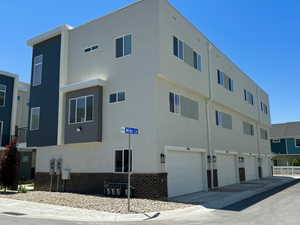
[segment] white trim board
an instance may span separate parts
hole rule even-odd
[[[166,146],[164,147],[165,151],[175,151],[190,152],[195,152],[206,153],[207,151],[206,149],[198,148],[190,147],[174,146]]]
[[[94,79],[96,80],[92,80],[76,83],[64,86],[60,88],[60,92],[61,92],[65,93],[74,91],[79,90],[86,88],[97,86],[105,86],[107,82],[101,79]]]

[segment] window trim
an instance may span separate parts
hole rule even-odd
[[[94,122],[94,112],[95,106],[94,102],[95,98],[93,94],[88,95],[80,96],[67,99],[69,100],[68,120],[68,125],[74,125],[78,124],[89,123]],[[85,116],[85,121],[79,122],[77,122],[77,100],[83,98],[85,99],[85,111],[84,118]],[[93,105],[92,116],[92,120],[86,120],[87,103],[87,99],[88,97],[92,97],[93,99]],[[72,100],[76,100],[75,109],[75,122],[73,123],[70,122],[71,110],[71,102]]]
[[[3,105],[0,105],[0,107],[5,107],[6,105],[6,97],[7,89],[7,85],[3,84],[0,84],[6,89],[4,90],[0,90],[0,92],[4,93],[4,100]]]
[[[32,82],[31,86],[33,87],[40,86],[42,83],[42,75],[43,69],[44,55],[42,54],[40,54],[33,57],[33,69]],[[35,74],[34,72],[35,70],[35,66],[38,66],[36,65],[41,65],[41,73],[40,82],[36,84],[34,84],[34,78]],[[38,57],[41,56],[42,58],[42,62],[40,63],[35,63],[34,61],[36,57]]]
[[[132,173],[134,169],[133,158],[133,149],[131,148],[130,150],[127,148],[114,148],[113,153],[113,173],[116,174],[128,174],[128,172],[124,172],[124,153],[126,150],[130,151],[131,151],[131,170],[130,172]],[[122,172],[116,172],[116,152],[118,151],[122,151]],[[130,156],[130,153],[129,154]],[[130,165],[129,166],[130,168]]]
[[[3,133],[4,121],[0,121],[0,148],[2,145],[3,137]]]
[[[32,107],[30,110],[30,131],[35,131],[40,129],[40,111],[41,113],[40,107]],[[32,126],[32,121],[33,123],[32,118],[32,111],[35,109],[39,109],[39,119],[38,128],[37,129],[33,129]]]
[[[126,91],[115,91],[111,93],[108,95],[108,104],[115,104],[127,102],[126,101]],[[119,93],[124,93],[125,97],[125,99],[122,101],[118,101],[118,97]],[[116,101],[114,102],[110,102],[110,97],[112,94],[116,94]]]
[[[114,44],[115,48],[113,49],[115,49],[114,56],[115,59],[118,59],[133,55],[133,33],[128,33],[126,34],[125,34],[118,36],[114,38]],[[125,46],[124,41],[126,36],[130,36],[129,35],[131,36],[131,53],[126,55],[124,55],[125,50]],[[118,57],[117,58],[116,51],[117,50],[116,41],[118,39],[119,39],[122,38],[123,47],[122,52],[122,56]]]

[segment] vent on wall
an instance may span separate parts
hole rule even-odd
[[[98,49],[100,47],[97,45],[95,45],[84,49],[85,54],[86,53],[94,51]]]

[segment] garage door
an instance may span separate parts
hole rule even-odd
[[[168,150],[167,160],[168,184],[168,193],[169,197],[172,197],[186,194],[201,191],[203,190],[203,182],[202,161],[203,153],[196,152],[192,152],[176,151]]]
[[[237,183],[236,180],[236,173],[235,156],[233,155],[218,154],[217,157],[218,178],[219,182],[219,187]]]
[[[245,157],[245,165],[246,177],[246,181],[253,180],[257,179],[258,168],[256,164],[256,158],[254,157]]]

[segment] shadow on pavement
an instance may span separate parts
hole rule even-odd
[[[299,183],[300,181],[299,179],[296,179],[296,180],[273,189],[269,191],[267,191],[241,201],[228,206],[221,209],[222,210],[237,211],[241,211],[259,202],[264,200],[269,197],[278,193],[285,190],[286,189]]]

